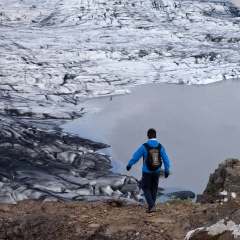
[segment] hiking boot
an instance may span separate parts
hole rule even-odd
[[[147,213],[157,212],[156,211],[156,210],[155,206],[151,207],[153,208],[147,209]]]

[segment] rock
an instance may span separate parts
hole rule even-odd
[[[8,205],[9,204],[0,203],[0,212],[3,212],[11,210],[10,209]]]
[[[89,224],[88,227],[91,228],[99,228],[100,224],[96,224],[92,223],[93,224]]]
[[[136,194],[138,194],[140,190],[138,184],[127,184],[123,186],[120,190],[123,194],[125,194],[129,192],[130,193],[133,195]]]
[[[198,228],[187,233],[185,240],[199,240],[197,239],[212,240],[218,239],[225,240],[233,240],[237,238],[238,239],[240,235],[240,225],[236,225],[233,221],[225,219],[223,219],[209,227],[204,227]]]
[[[139,194],[133,194],[132,197],[134,199],[138,202],[143,203],[145,203],[145,199]]]
[[[88,195],[93,195],[94,194],[92,189],[80,188],[82,189],[78,189],[74,190],[74,192],[81,196]]]
[[[230,158],[221,163],[214,173],[210,175],[209,180],[209,181],[206,188],[203,193],[204,194],[197,195],[197,202],[206,203],[212,203],[222,201],[226,201],[230,199],[235,198],[240,195],[240,188],[239,184],[240,180],[240,162],[238,159],[234,159]]]
[[[113,194],[112,196],[116,198],[118,198],[124,195],[123,194],[123,193],[118,190],[116,190]]]
[[[240,175],[239,171],[240,161],[237,159],[227,159],[220,164],[213,174],[210,175],[208,184],[206,188],[202,194],[197,196],[197,203],[218,203],[222,204],[226,202],[227,208],[223,211],[213,211],[205,210],[206,218],[210,222],[206,222],[204,226],[188,232],[184,240],[194,240],[201,239],[212,240],[216,239],[227,240],[239,239],[240,235],[239,201],[239,197],[240,193],[239,189]]]
[[[13,193],[12,189],[1,189],[0,192],[0,202],[3,203],[8,203],[15,204],[17,203],[15,199],[13,198],[12,193]]]
[[[39,217],[39,216],[43,217],[48,213],[44,211],[45,209],[41,206],[38,207],[34,207],[36,208],[30,209],[28,210],[27,213],[34,217]]]
[[[110,186],[100,186],[100,194],[104,196],[107,195],[108,196],[112,196],[114,192]]]
[[[107,236],[111,236],[112,234],[117,232],[120,231],[129,230],[127,231],[134,230],[136,229],[136,225],[132,225],[134,224],[130,225],[111,225],[106,228],[105,233]]]
[[[179,227],[175,227],[172,233],[173,237],[175,237],[175,239],[182,237],[180,238],[183,239],[184,239],[186,233],[185,233],[184,229]]]
[[[156,223],[156,224],[167,223],[169,224],[174,222],[174,220],[169,218],[169,219],[158,217],[152,217],[145,219],[145,222]]]
[[[193,198],[191,199],[195,198],[195,194],[191,191],[176,191],[178,192],[167,193],[166,196],[171,197],[180,198],[178,199],[185,200],[189,198]]]
[[[96,184],[103,185],[108,185],[114,190],[121,189],[124,184],[127,184],[125,180],[126,178],[126,176],[118,174],[109,174],[109,173],[104,176],[102,176],[95,179],[96,183]],[[135,180],[132,177],[133,181]]]

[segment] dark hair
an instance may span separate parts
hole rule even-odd
[[[154,128],[150,128],[147,133],[147,135],[149,139],[156,138],[156,130]]]

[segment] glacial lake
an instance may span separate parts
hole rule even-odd
[[[210,173],[213,173],[221,162],[228,158],[236,158],[240,159],[240,80],[228,80],[206,85],[177,85],[164,83],[141,85],[129,88],[131,92],[130,94],[96,98],[85,101],[82,105],[85,107],[99,110],[94,113],[90,113],[81,118],[68,123],[61,126],[64,132],[78,134],[82,137],[109,144],[110,148],[104,149],[103,152],[109,154],[112,158],[112,171],[136,177],[137,179],[141,179],[141,175],[142,159],[132,167],[131,171],[126,172],[126,166],[133,154],[147,139],[146,133],[148,129],[152,127],[157,130],[157,138],[166,149],[168,155],[171,163],[171,168],[172,174],[166,179],[161,177],[158,186],[170,190],[179,189],[188,190],[192,191],[196,194],[201,194],[207,185]]]

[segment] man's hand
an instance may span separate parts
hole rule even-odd
[[[127,171],[128,171],[132,168],[130,166],[126,166]]]
[[[165,172],[165,178],[168,178],[169,174],[168,172]]]

